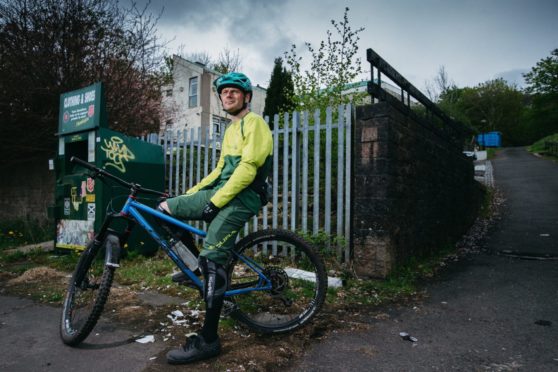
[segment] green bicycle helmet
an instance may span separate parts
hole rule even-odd
[[[216,79],[213,84],[219,95],[223,89],[227,87],[235,87],[240,89],[245,93],[252,93],[252,87],[251,82],[247,76],[242,73],[236,72],[230,72],[223,75]]]

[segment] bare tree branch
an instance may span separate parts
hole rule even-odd
[[[0,164],[5,164],[14,157],[27,158],[55,153],[59,98],[61,93],[73,90],[101,81],[105,82],[109,124],[111,128],[133,135],[149,130],[157,130],[159,125],[160,89],[164,76],[160,71],[163,60],[160,52],[162,45],[156,36],[156,25],[158,18],[148,11],[148,5],[140,8],[134,3],[127,9],[120,8],[117,3],[109,0],[5,0],[0,5],[0,120],[2,124],[2,135],[0,139]]]

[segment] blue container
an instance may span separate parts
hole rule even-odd
[[[501,147],[501,132],[486,132],[488,133],[484,133],[477,135],[477,141],[478,145],[486,147]]]

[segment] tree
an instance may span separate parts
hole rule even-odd
[[[185,53],[186,45],[180,45],[177,52],[180,57],[193,62],[198,62],[222,74],[234,71],[239,71],[241,68],[241,63],[242,61],[239,50],[233,51],[226,47],[220,52],[216,60],[206,51],[189,53]]]
[[[273,116],[276,114],[281,114],[285,112],[288,112],[294,109],[294,104],[291,99],[294,95],[294,88],[291,74],[283,65],[282,58],[276,58],[274,62],[274,67],[267,92],[263,115],[269,117],[270,125],[273,129]]]
[[[186,59],[193,62],[198,62],[204,65],[209,67],[213,64],[212,59],[208,52],[204,51],[202,52],[198,52],[192,53],[187,55]]]
[[[528,144],[533,143],[547,136],[558,133],[558,94],[542,94],[531,97],[531,101],[527,108],[524,116],[526,129],[527,138],[529,139]]]
[[[531,70],[531,71],[523,75],[528,85],[526,92],[530,94],[558,94],[558,49],[554,49],[551,53],[551,56],[540,60]]]
[[[453,80],[450,79],[444,65],[439,67],[437,75],[433,79],[433,81],[427,81],[425,85],[427,94],[432,102],[438,102],[441,96],[442,95],[446,95],[457,87]]]
[[[471,121],[461,106],[462,97],[465,90],[471,88],[459,88],[455,85],[450,87],[443,91],[439,94],[437,102],[439,107],[448,115],[453,119],[457,121],[471,126]]]
[[[56,151],[56,133],[58,125],[59,94],[87,86],[97,81],[104,81],[109,123],[110,128],[132,135],[158,130],[162,77],[160,73],[160,45],[156,37],[156,17],[147,12],[147,6],[139,10],[133,2],[129,9],[120,8],[116,3],[109,0],[5,0],[0,5],[0,121],[2,125],[2,134],[0,138],[0,165],[50,156]]]
[[[304,43],[312,57],[308,69],[303,69],[302,57],[297,54],[296,45],[292,45],[290,51],[285,53],[286,62],[292,74],[295,94],[293,100],[298,110],[313,110],[319,108],[323,109],[328,106],[348,103],[352,100],[357,102],[368,94],[345,95],[347,84],[354,82],[362,71],[360,58],[357,58],[359,35],[364,29],[363,27],[353,30],[350,26],[348,14],[350,8],[346,7],[342,21],[338,22],[331,20],[335,33],[327,29],[327,37],[326,41],[321,41],[317,50],[308,42]]]
[[[241,60],[240,53],[238,48],[236,52],[232,51],[226,46],[219,54],[217,62],[213,63],[211,67],[216,71],[223,74],[234,71],[239,71],[241,68]]]
[[[523,94],[514,87],[508,85],[502,78],[481,83],[476,89],[465,91],[462,100],[467,104],[473,126],[480,122],[479,130],[501,131],[504,135],[517,125],[521,116],[523,98]]]
[[[532,95],[525,115],[525,119],[528,125],[528,131],[532,143],[539,139],[558,132],[558,49],[554,49],[551,53],[551,56],[540,60],[532,69],[529,73],[523,74],[528,85],[525,91]]]
[[[473,88],[451,88],[440,96],[440,107],[457,120],[476,128],[479,132],[498,131],[502,132],[505,141],[509,144],[515,145],[524,144],[522,122],[524,95],[514,87],[507,84],[502,78],[482,83]]]

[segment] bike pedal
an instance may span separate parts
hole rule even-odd
[[[183,285],[190,288],[195,289],[199,289],[198,287],[188,276],[181,272],[177,272],[177,273],[172,274],[171,278],[172,282],[174,282],[180,285]]]
[[[192,281],[189,276],[188,276],[184,273],[180,271],[176,272],[171,275],[171,280],[176,283],[182,284],[184,282],[192,282]],[[199,277],[201,276],[201,272],[197,269],[192,273]]]
[[[224,316],[228,316],[232,313],[236,311],[238,308],[238,307],[233,301],[226,299],[225,299],[223,303],[222,314]]]

